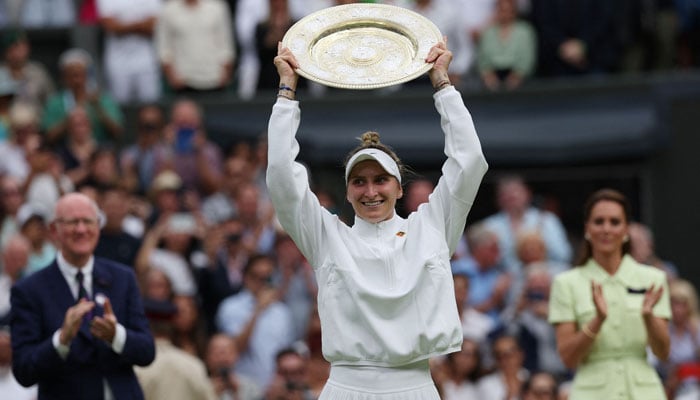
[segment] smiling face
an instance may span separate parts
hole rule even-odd
[[[56,206],[55,219],[51,225],[51,231],[60,247],[62,254],[69,263],[76,266],[83,266],[91,256],[97,244],[99,237],[99,224],[96,206],[87,196],[77,193],[71,193],[61,198]]]
[[[367,222],[376,223],[390,219],[394,215],[396,203],[403,195],[403,191],[397,179],[388,173],[375,160],[367,160],[357,163],[349,174],[346,197],[351,204],[356,215]]]
[[[622,205],[614,201],[608,200],[601,200],[592,207],[589,217],[585,225],[586,234],[589,241],[594,259],[598,256],[608,256],[617,253],[622,254],[622,248],[628,232],[628,222]]]

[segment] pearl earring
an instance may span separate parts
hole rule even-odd
[[[591,239],[591,238],[590,234],[586,233],[584,236],[584,237],[586,241],[590,241]]]

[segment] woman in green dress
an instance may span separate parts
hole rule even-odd
[[[609,189],[602,189],[592,194],[584,208],[585,242],[581,257],[574,268],[557,276],[551,289],[549,320],[555,325],[558,350],[565,365],[576,371],[569,400],[594,399],[656,400],[665,399],[663,387],[657,372],[647,363],[647,347],[657,358],[664,360],[668,357],[670,344],[668,329],[670,306],[666,276],[664,272],[656,268],[639,264],[628,254],[629,246],[628,226],[631,218],[629,203],[622,193]]]

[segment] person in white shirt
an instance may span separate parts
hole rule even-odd
[[[161,6],[161,0],[97,0],[100,22],[105,32],[104,68],[108,79],[110,91],[118,102],[123,104],[133,101],[145,103],[159,101],[161,89],[160,67],[154,43],[154,34],[156,22]]]
[[[429,358],[461,350],[463,335],[456,304],[449,260],[456,247],[483,176],[488,168],[470,115],[459,94],[451,84],[447,71],[453,55],[442,41],[431,48],[425,61],[433,65],[428,75],[436,92],[434,98],[445,137],[445,153],[448,159],[443,166],[443,174],[429,200],[406,218],[400,217],[395,210],[397,200],[403,196],[401,163],[392,150],[380,142],[378,132],[367,132],[362,135],[363,144],[351,152],[345,168],[346,196],[355,213],[354,226],[349,226],[322,207],[310,188],[306,167],[294,160],[300,151],[295,135],[300,122],[299,104],[294,98],[298,80],[295,70],[299,65],[291,50],[281,45],[274,61],[281,79],[278,96],[269,122],[267,184],[280,224],[295,242],[314,269],[319,287],[318,307],[322,330],[323,355],[331,364],[330,376],[319,399],[439,399],[439,395],[430,375]]]
[[[156,47],[166,81],[170,88],[178,93],[187,92],[215,91],[224,90],[231,82],[235,57],[234,37],[230,9],[227,3],[222,0],[171,0],[164,3],[156,25],[155,35]]]

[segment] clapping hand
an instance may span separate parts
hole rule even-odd
[[[94,307],[96,303],[83,298],[75,305],[67,309],[64,319],[59,340],[61,344],[68,345],[76,335],[83,321],[84,316],[88,314]]]
[[[117,319],[113,312],[109,299],[105,297],[104,305],[103,307],[104,311],[102,317],[98,316],[94,317],[90,325],[90,331],[94,337],[103,340],[111,345],[112,342],[116,333]]]
[[[604,296],[603,297],[602,285],[595,282],[596,281],[591,281],[591,286],[594,304],[596,308],[596,312],[598,317],[603,321],[607,318],[607,305]]]
[[[653,309],[660,299],[663,292],[663,286],[661,285],[657,288],[652,284],[651,286],[645,293],[642,305],[642,316],[647,317],[652,315]]]

